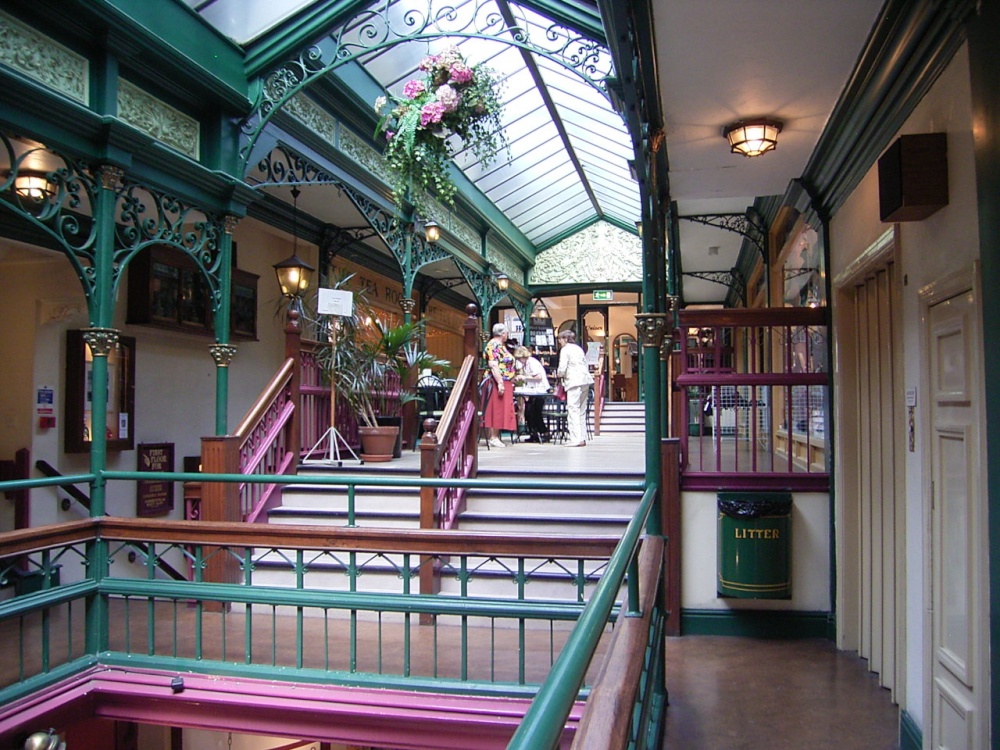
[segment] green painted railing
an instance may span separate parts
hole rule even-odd
[[[548,750],[558,746],[565,725],[602,636],[604,624],[612,614],[623,582],[630,569],[634,572],[644,526],[653,507],[657,491],[654,486],[646,490],[641,504],[609,561],[607,570],[592,595],[569,639],[555,662],[520,726],[508,745],[508,750]],[[638,603],[630,591],[628,611],[633,615],[638,608]],[[663,620],[663,612],[656,619]]]
[[[294,681],[335,683],[474,694],[532,696],[543,686],[511,747],[554,747],[574,703],[588,694],[587,668],[606,643],[619,613],[615,601],[624,594],[623,613],[636,614],[639,608],[635,571],[641,532],[654,505],[655,489],[647,489],[623,538],[549,535],[506,537],[494,534],[367,528],[339,528],[102,518],[0,534],[0,584],[25,563],[36,572],[36,589],[0,602],[0,636],[15,655],[0,672],[0,705],[32,693],[96,662]],[[218,475],[194,473],[104,472],[104,481],[232,481],[348,487],[350,497],[358,486],[462,486],[497,489],[604,490],[642,489],[640,482],[508,481]],[[415,594],[422,564],[434,566],[442,581],[456,581],[451,590],[434,595]],[[92,481],[93,475],[0,482],[0,491]],[[192,576],[190,581],[165,580],[156,563],[167,557]],[[648,715],[658,696],[656,689],[644,691],[637,715]],[[235,573],[225,581],[210,576],[213,566]],[[91,552],[95,545],[104,550],[97,576]],[[547,658],[539,658],[539,637],[546,642]],[[274,568],[283,571],[281,581],[268,579]],[[331,580],[340,581],[340,590],[330,590]],[[103,617],[92,618],[95,602]]]

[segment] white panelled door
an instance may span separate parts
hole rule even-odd
[[[983,538],[986,518],[981,481],[982,452],[979,311],[975,292],[971,289],[927,307],[929,414],[931,477],[930,539],[931,543],[931,697],[932,748],[943,750],[988,750],[988,649],[983,607],[987,600]]]

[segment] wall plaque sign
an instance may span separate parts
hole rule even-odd
[[[174,508],[174,483],[167,481],[149,481],[139,480],[137,484],[137,517],[153,517],[166,515]],[[139,444],[137,453],[138,461],[137,472],[174,472],[174,443],[157,443],[155,444]]]

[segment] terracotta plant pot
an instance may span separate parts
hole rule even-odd
[[[391,460],[399,431],[399,426],[362,427],[358,427],[358,430],[362,446],[361,459],[367,462],[382,462]]]

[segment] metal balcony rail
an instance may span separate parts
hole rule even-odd
[[[349,529],[102,518],[0,534],[0,584],[26,559],[38,573],[36,587],[0,602],[0,635],[8,646],[0,660],[0,707],[97,664],[300,681],[338,682],[404,689],[531,697],[570,643],[573,681],[586,672],[596,650],[603,649],[620,612],[613,604],[629,571],[628,613],[642,611],[635,555],[640,531],[652,506],[653,490],[648,490],[623,542],[614,537],[519,536],[509,539],[492,534],[388,529]],[[156,479],[282,483],[306,478],[158,473]],[[95,481],[93,474],[0,483],[0,491]],[[416,593],[414,584],[425,565],[455,585],[434,595]],[[156,566],[164,558],[193,573],[190,581],[165,580]],[[540,632],[548,642],[546,659],[528,653],[526,638]],[[586,695],[589,679],[562,685],[571,706]],[[109,482],[151,478],[148,472],[106,472]],[[287,571],[283,584],[267,578],[275,565]],[[577,482],[532,482],[539,487],[570,488]],[[470,484],[525,487],[525,482],[466,482]],[[570,631],[581,617],[586,634],[578,637]],[[339,591],[327,588],[330,577],[344,581]],[[636,489],[637,482],[617,482],[615,488]],[[393,483],[380,477],[356,483]],[[507,593],[497,593],[497,581],[505,582]],[[329,485],[323,477],[308,480]]]
[[[744,310],[687,310],[679,312],[680,338],[676,384],[682,392],[679,404],[684,489],[753,489],[783,488],[822,491],[829,487],[827,428],[829,377],[827,362],[827,316],[824,308],[776,308]]]

